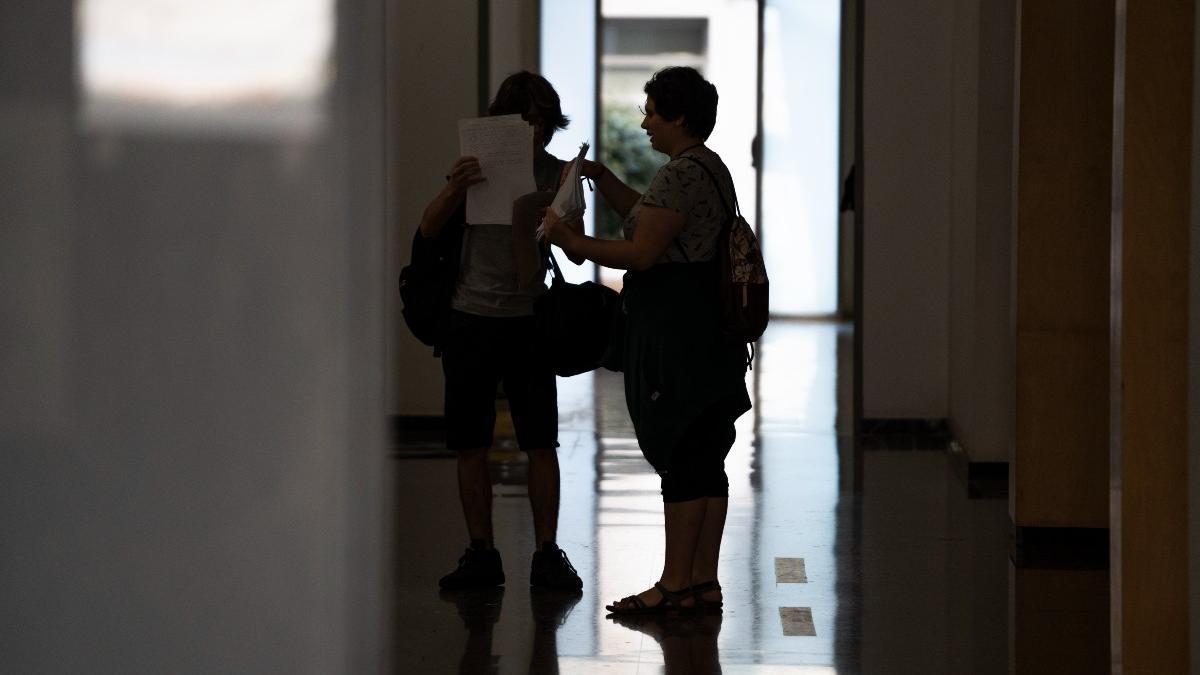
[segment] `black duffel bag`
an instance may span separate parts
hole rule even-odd
[[[549,289],[534,302],[534,313],[556,374],[565,377],[591,371],[600,366],[608,351],[613,334],[615,320],[620,310],[620,296],[612,289],[592,281],[575,284],[565,281],[553,253],[548,253],[554,275]]]

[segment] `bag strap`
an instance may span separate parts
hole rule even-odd
[[[726,213],[731,215],[731,219],[741,216],[735,188],[733,193],[734,203],[734,211],[730,210],[727,202],[723,194],[722,188],[713,171],[703,162],[699,159],[691,156],[683,155],[682,157],[699,165],[708,175],[714,186],[716,192]]]
[[[552,285],[558,285],[566,283],[558,263],[552,252],[552,247],[547,240],[543,240],[540,244],[544,252],[543,263],[554,272],[551,282]]]
[[[708,174],[721,201],[724,210],[728,215],[730,212],[727,203],[723,195],[720,184],[711,170],[699,159],[691,156],[681,155],[683,159],[687,159],[697,164]],[[686,262],[690,264],[690,258],[680,244],[677,237],[675,243],[677,249]],[[737,208],[736,191],[734,196],[735,204]],[[737,213],[740,215],[740,209]],[[722,227],[729,227],[727,225]]]

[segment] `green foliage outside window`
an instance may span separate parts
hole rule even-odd
[[[635,110],[624,105],[604,104],[602,110],[600,161],[634,190],[644,193],[657,171],[665,162],[665,157],[651,149],[647,135],[640,125],[643,118]],[[608,206],[599,209],[596,224],[597,236],[608,239],[619,239],[623,238],[621,218]]]

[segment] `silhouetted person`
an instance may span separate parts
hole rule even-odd
[[[665,516],[665,564],[658,581],[649,589],[606,606],[614,613],[638,613],[673,610],[698,605],[719,609],[723,599],[717,577],[719,552],[728,508],[728,482],[723,463],[735,439],[734,421],[751,407],[745,384],[746,344],[724,338],[719,324],[716,259],[718,235],[730,216],[723,205],[736,203],[732,179],[721,158],[704,144],[715,126],[718,96],[715,87],[692,68],[674,67],[659,71],[645,86],[644,128],[654,149],[671,157],[643,194],[629,188],[604,165],[586,160],[581,173],[595,182],[608,204],[623,217],[624,240],[612,241],[585,236],[579,223],[562,222],[551,209],[545,217],[547,237],[574,258],[585,258],[604,266],[626,270],[622,299],[626,318],[621,361],[627,405],[643,455],[660,475]]]
[[[440,344],[445,382],[445,414],[448,447],[456,452],[459,494],[471,542],[454,570],[439,580],[446,589],[481,588],[505,583],[502,560],[494,545],[492,515],[493,492],[487,464],[496,417],[495,402],[498,386],[502,382],[508,399],[519,446],[529,456],[528,487],[537,546],[531,561],[530,582],[533,586],[562,589],[579,589],[582,582],[556,541],[559,500],[559,467],[556,453],[558,422],[555,375],[538,338],[533,312],[533,301],[546,290],[543,268],[537,267],[538,279],[518,278],[516,259],[541,260],[541,254],[529,228],[464,222],[467,188],[484,180],[477,157],[463,156],[455,162],[440,193],[427,205],[419,228],[423,237],[436,237],[445,227],[465,227],[460,271]],[[568,126],[555,90],[542,76],[522,71],[504,80],[489,108],[489,115],[520,114],[534,129],[534,178],[539,191],[546,191],[546,204],[552,198],[564,163],[544,150],[556,130]]]

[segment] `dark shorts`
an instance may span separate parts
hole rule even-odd
[[[520,448],[524,450],[553,448],[557,446],[558,417],[556,382],[552,367],[545,358],[533,317],[496,318],[479,316],[452,310],[443,342],[441,359],[445,378],[445,417],[447,428],[447,447],[452,450],[491,448],[496,415],[497,384],[503,383]]]
[[[673,452],[669,470],[661,476],[661,490],[664,503],[674,503],[703,498],[727,498],[729,485],[727,475],[724,469],[724,462],[736,438],[735,422],[740,413],[730,412],[729,406],[717,405],[707,410],[693,421]]]

